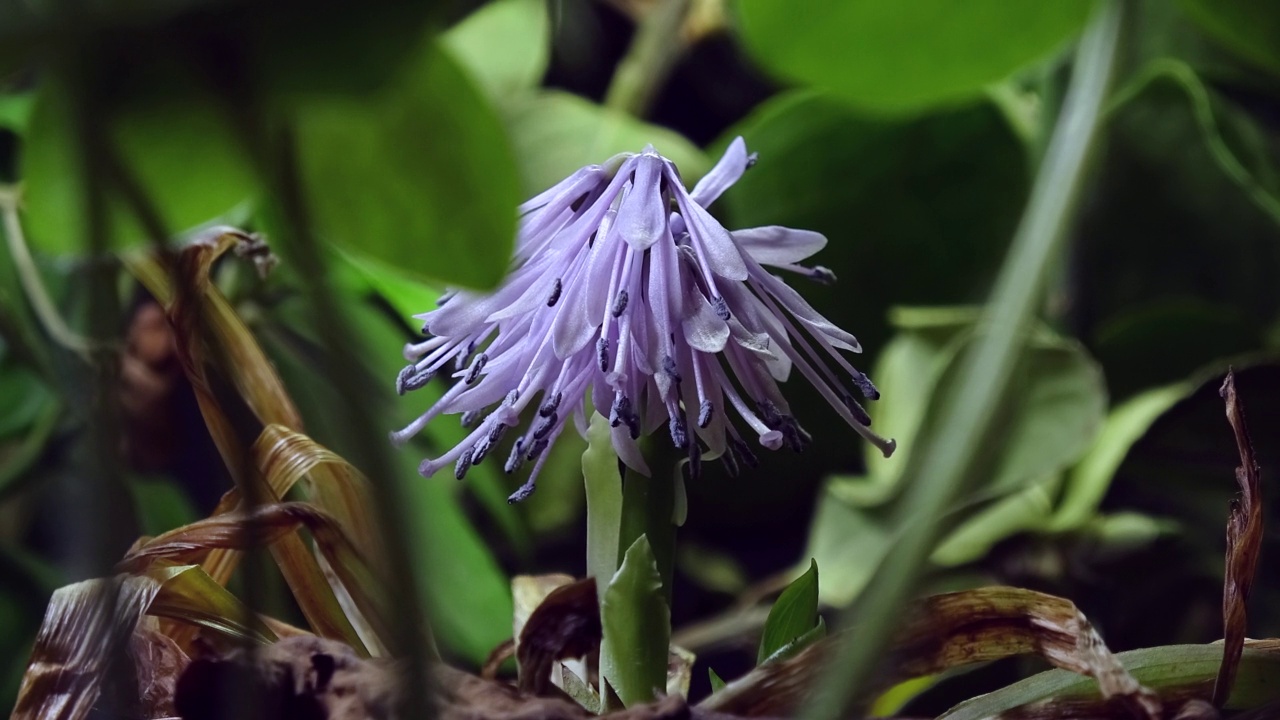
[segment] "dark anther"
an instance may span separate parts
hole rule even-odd
[[[493,447],[492,443],[491,443],[487,437],[480,439],[473,447],[471,451],[471,465],[477,465],[481,463]]]
[[[463,413],[460,420],[462,427],[469,428],[475,425],[476,421],[480,418],[483,413],[483,410],[472,410]]]
[[[505,423],[500,422],[495,423],[488,436],[488,441],[490,444],[494,444],[498,443],[506,431],[508,426]]]
[[[783,415],[772,401],[768,399],[763,399],[757,402],[757,407],[760,413],[762,421],[771,429],[776,430],[780,430],[783,423]]]
[[[504,472],[509,474],[514,472],[521,467],[524,461],[523,449],[524,447],[524,437],[522,436],[515,440],[510,454],[508,459],[504,465]]]
[[[702,451],[699,443],[694,442],[690,444],[688,457],[689,461],[688,466],[689,477],[691,481],[698,481],[701,477],[701,465]]]
[[[406,367],[399,373],[396,383],[396,387],[398,395],[404,395],[406,392],[418,389],[426,385],[434,376],[434,372],[424,371],[419,371],[415,364]]]
[[[542,417],[547,417],[555,413],[562,401],[562,393],[557,393],[555,396],[545,402],[541,407],[538,414]]]
[[[699,428],[706,428],[712,420],[714,413],[714,404],[709,400],[704,399],[701,403],[697,420],[697,424]]]
[[[677,415],[669,420],[669,430],[673,443],[677,448],[682,449],[686,448],[689,443],[689,438],[685,421],[681,416]]]
[[[525,456],[528,461],[533,461],[548,447],[548,441],[545,437],[540,439],[535,439],[535,440]]]
[[[853,381],[865,398],[871,400],[878,400],[880,397],[880,393],[867,375],[859,371],[855,370],[852,376]],[[869,424],[869,420],[868,422],[863,424]]]
[[[611,408],[610,415],[610,421],[611,427],[616,427],[625,422],[624,418],[631,412],[631,400],[626,396],[621,394],[617,394]]]
[[[480,374],[488,360],[488,355],[485,353],[481,353],[476,358],[471,365],[464,382],[469,385],[474,384],[479,378]]]
[[[518,389],[511,389],[504,400],[504,405],[511,408],[518,400],[520,396]]]
[[[677,369],[675,360],[669,355],[663,357],[663,370],[675,383],[682,383],[682,378]]]
[[[730,447],[736,454],[739,460],[750,467],[754,468],[759,466],[759,459],[746,443],[739,439],[730,439]]]
[[[629,300],[629,295],[627,290],[623,289],[618,292],[612,307],[611,313],[614,318],[620,317],[627,307]]]
[[[753,152],[748,155],[746,165],[747,169],[753,168],[758,161],[758,152]]]
[[[727,322],[731,317],[731,313],[727,304],[723,297],[719,296],[714,296],[711,300],[716,314],[723,320]]]
[[[857,422],[865,426],[871,426],[871,418],[863,407],[848,393],[841,393],[841,397],[844,403]]]
[[[598,361],[601,372],[607,372],[609,363],[609,343],[607,339],[602,337],[597,340],[597,349]]]
[[[508,497],[508,504],[514,504],[523,501],[533,493],[536,488],[536,486],[532,479],[530,479]]]
[[[557,413],[553,412],[543,420],[535,429],[533,433],[534,439],[540,441],[547,437],[555,425],[558,419]]]
[[[726,470],[731,477],[738,477],[740,470],[737,453],[731,443],[726,450],[721,456],[721,460]]]
[[[559,277],[554,280],[553,288],[546,303],[548,307],[554,307],[560,298],[562,290],[562,281]]]
[[[456,465],[454,475],[457,480],[463,480],[472,463],[472,458],[473,448],[470,448],[463,452]]]
[[[814,281],[824,285],[830,285],[837,282],[837,277],[833,271],[823,266],[816,266],[810,269],[810,278]]]
[[[781,431],[783,434],[785,444],[792,450],[798,453],[804,451],[812,441],[812,436],[800,426],[793,416],[782,416]]]

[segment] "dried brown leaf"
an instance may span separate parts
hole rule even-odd
[[[519,682],[520,690],[538,695],[546,694],[550,690],[553,670],[556,662],[563,659],[579,658],[598,648],[602,634],[598,600],[595,579],[588,578],[555,589],[546,596],[529,617],[520,634],[516,652],[520,670]]]
[[[1096,678],[1104,698],[1116,698],[1144,718],[1160,718],[1161,705],[1153,693],[1140,685],[1115,659],[1087,620],[1069,600],[1033,591],[1007,587],[992,587],[929,597],[914,604],[886,662],[885,684],[940,672],[954,667],[1028,653],[1039,654],[1055,666]],[[746,716],[791,714],[808,694],[817,672],[828,660],[834,642],[848,641],[834,637],[809,647],[790,660],[762,665],[703,701],[699,707]]]
[[[260,506],[248,511],[235,511],[207,518],[160,535],[130,553],[117,567],[121,572],[140,572],[162,559],[172,562],[196,562],[213,549],[245,550],[255,545],[274,543],[293,535],[300,526],[309,530],[320,552],[355,605],[382,638],[389,637],[390,629],[381,602],[383,585],[337,521],[330,515],[306,503],[288,502]],[[330,612],[343,612],[340,607]]]
[[[216,228],[175,253],[126,256],[124,263],[162,305],[173,329],[179,359],[212,437],[237,487],[219,505],[220,512],[244,507],[239,494],[247,493],[250,500],[267,503],[280,501],[282,496],[253,462],[250,449],[264,428],[273,424],[301,432],[302,420],[277,373],[243,321],[208,277],[214,262],[229,249],[256,262],[270,257],[260,238],[229,228]],[[310,626],[320,635],[340,639],[366,653],[363,639],[349,618],[318,561],[298,536],[289,534],[271,546],[271,552]],[[239,560],[234,550],[217,549],[209,553],[203,563],[210,576],[225,585]],[[174,639],[184,648],[193,640],[190,631],[174,627]]]
[[[1226,567],[1223,592],[1224,650],[1223,661],[1214,685],[1213,703],[1221,708],[1229,696],[1241,655],[1247,631],[1247,602],[1254,579],[1263,537],[1263,521],[1260,479],[1261,470],[1256,460],[1245,421],[1243,405],[1236,392],[1234,374],[1229,371],[1220,390],[1226,406],[1226,414],[1235,436],[1241,463],[1235,472],[1242,496],[1232,502],[1227,527]]]
[[[183,651],[148,623],[142,624],[144,613],[177,619],[217,631],[237,642],[274,640],[274,635],[221,586],[213,582],[197,565],[178,567],[151,567],[145,574],[90,580],[59,588],[51,598],[35,642],[12,716],[13,720],[77,719],[86,717],[105,695],[112,705],[137,717],[162,717],[167,707],[168,687],[185,659]]]

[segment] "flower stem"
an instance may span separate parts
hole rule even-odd
[[[690,0],[660,0],[639,23],[634,37],[627,53],[620,62],[605,96],[604,105],[640,118],[645,114],[657,90],[665,81],[686,48],[687,43],[682,34],[682,29],[690,4]]]
[[[1102,110],[1117,58],[1124,16],[1130,0],[1109,0],[1098,7],[1079,44],[1072,80],[1025,212],[979,325],[986,330],[963,361],[955,383],[931,427],[938,430],[919,437],[908,461],[906,476],[914,478],[896,518],[899,537],[851,614],[859,619],[858,629],[839,649],[803,716],[823,720],[848,716],[855,703],[868,701],[865,695],[882,665],[904,603],[910,599],[940,532],[939,520],[981,461],[981,449],[990,443],[999,404],[1006,395],[1042,295],[1051,263],[1062,245],[1085,178],[1088,158],[1098,136]]]

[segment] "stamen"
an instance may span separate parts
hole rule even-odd
[[[402,370],[397,377],[396,387],[398,395],[403,395],[407,392],[416,390],[424,386],[433,378],[435,373],[433,371],[419,370],[416,365],[409,365]]]
[[[687,447],[689,443],[687,428],[684,418],[680,414],[669,419],[669,430],[673,443],[676,448],[683,449]]]
[[[520,468],[524,461],[523,449],[525,444],[523,435],[515,440],[510,454],[508,459],[504,465],[504,473],[511,474]]]
[[[562,393],[558,392],[539,409],[539,415],[542,417],[546,417],[554,415],[562,401]]]
[[[697,481],[701,479],[701,465],[702,451],[699,443],[694,442],[690,445],[688,459],[689,459],[688,466],[689,479],[692,481]]]
[[[602,337],[597,340],[597,348],[598,364],[601,372],[607,372],[609,363],[609,343],[607,339]]]
[[[852,376],[852,380],[866,399],[873,400],[879,399],[880,395],[878,390],[866,374],[854,369]]]
[[[731,313],[727,303],[722,296],[717,295],[711,298],[712,304],[717,315],[723,320],[727,322],[731,317]]]
[[[480,374],[489,359],[487,353],[482,353],[476,357],[471,365],[465,379],[465,384],[470,385],[475,383],[479,378]]]
[[[682,378],[678,371],[676,363],[673,357],[666,355],[663,359],[663,372],[669,376],[674,383],[682,383]]]
[[[556,278],[554,281],[553,287],[550,295],[546,303],[549,308],[555,306],[560,298],[562,290],[562,282],[561,278]]]
[[[459,458],[455,467],[454,477],[461,482],[464,478],[472,464],[472,450],[465,450]]]
[[[810,276],[812,280],[824,285],[831,285],[837,283],[837,277],[833,271],[823,266],[814,266],[810,271]]]
[[[704,399],[700,405],[697,423],[698,427],[705,429],[710,423],[714,414],[714,404],[709,400]]]
[[[629,300],[629,295],[626,289],[623,289],[618,292],[612,307],[611,313],[614,318],[620,317],[627,307]]]
[[[462,414],[460,421],[461,426],[465,428],[469,428],[475,425],[476,421],[483,415],[483,410],[471,410]]]
[[[541,442],[551,431],[556,425],[558,418],[557,413],[553,412],[543,420],[534,430],[533,435],[534,439]]]

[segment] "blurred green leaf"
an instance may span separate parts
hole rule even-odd
[[[412,326],[420,323],[412,317],[434,309],[441,292],[437,287],[407,274],[395,267],[353,251],[336,248],[337,254],[346,266],[353,270],[369,289],[388,303],[396,312],[400,320]]]
[[[1172,645],[1118,653],[1117,658],[1140,683],[1154,690],[1191,687],[1200,688],[1211,685],[1222,659],[1222,647],[1218,645]],[[976,720],[997,717],[1020,706],[1054,699],[1082,699],[1098,697],[1097,682],[1092,678],[1061,669],[1053,669],[961,703],[940,716],[938,720]],[[1242,709],[1261,705],[1280,696],[1280,659],[1275,650],[1245,649],[1233,693],[1225,706],[1229,709]]]
[[[1204,31],[1239,56],[1276,74],[1280,74],[1280,7],[1273,3],[1250,0],[1180,0],[1181,7]]]
[[[601,674],[627,707],[654,701],[656,691],[666,687],[666,673],[670,633],[670,609],[664,596],[662,580],[647,537],[641,535],[626,551],[619,569],[610,581],[603,597],[601,615],[605,643],[617,648],[616,652],[601,651]]]
[[[809,569],[786,588],[772,607],[765,624],[757,655],[757,663],[763,663],[777,652],[805,635],[817,627],[821,619],[817,611],[819,592],[818,565],[812,558]]]
[[[1093,3],[1088,0],[1065,0],[1049,3],[1023,3],[1000,0],[971,0],[960,5],[946,0],[902,0],[894,3],[854,0],[811,7],[800,13],[793,4],[779,0],[738,0],[742,33],[756,60],[770,70],[789,79],[827,89],[863,107],[886,112],[912,112],[934,105],[974,98],[987,86],[1058,50],[1081,30]]]
[[[840,279],[833,287],[803,287],[806,298],[839,326],[854,329],[866,348],[880,348],[890,332],[883,318],[894,305],[947,305],[977,301],[988,287],[1011,236],[1028,190],[1027,150],[998,106],[986,102],[910,120],[877,119],[858,113],[830,97],[811,92],[787,92],[768,101],[722,136],[716,147],[741,134],[760,161],[724,195],[721,206],[735,228],[776,224],[822,232],[830,242],[813,260],[832,269]]]
[[[546,0],[496,0],[481,7],[442,36],[443,45],[490,95],[494,101],[500,103],[511,98],[513,94],[532,89],[538,84],[546,70],[549,58],[550,44],[548,9]]]
[[[1088,449],[1102,426],[1107,401],[1101,371],[1079,345],[1056,337],[1042,329],[1033,334],[1023,362],[1011,383],[1017,388],[1001,406],[1005,431],[982,476],[969,479],[967,503],[997,501],[991,506],[972,508],[961,506],[960,524],[937,548],[932,560],[946,566],[979,559],[993,544],[1017,532],[1038,528],[1047,522],[1060,482],[1058,476]],[[895,309],[894,319],[916,329],[902,331],[884,350],[874,375],[883,387],[895,388],[870,409],[877,429],[908,447],[930,421],[940,397],[955,385],[960,355],[980,337],[972,328],[973,314],[967,309]],[[865,477],[835,477],[828,485],[811,528],[808,552],[827,570],[821,593],[824,602],[845,605],[860,593],[875,568],[872,558],[880,558],[893,542],[882,519],[884,503],[895,502],[908,461],[902,456],[867,464],[870,471]]]
[[[171,480],[166,478],[131,478],[128,483],[128,488],[132,494],[141,533],[145,535],[155,536],[196,521],[201,517],[184,491]]]
[[[1188,397],[1200,386],[1201,382],[1185,381],[1143,392],[1113,409],[1108,415],[1097,442],[1069,473],[1050,527],[1055,531],[1064,531],[1080,527],[1094,517],[1118,469],[1132,446],[1144,435],[1154,422],[1180,401]]]
[[[259,187],[250,162],[224,122],[218,106],[190,95],[153,105],[127,105],[114,117],[94,118],[89,122],[107,122],[106,134],[119,157],[154,206],[167,231],[175,234],[212,221],[253,198]],[[24,217],[31,247],[53,253],[79,253],[87,236],[81,138],[77,135],[74,108],[59,85],[46,79],[39,91],[21,154],[20,172],[24,185]],[[126,248],[144,244],[152,240],[141,226],[113,195],[107,208],[113,248]]]
[[[563,92],[548,91],[513,100],[504,107],[507,123],[519,162],[523,193],[529,195],[545,190],[585,165],[601,163],[621,152],[640,152],[648,144],[677,165],[686,184],[690,186],[711,167],[706,156],[687,139],[674,131],[648,124],[620,112],[607,109],[581,97]]]
[[[11,356],[7,353],[0,352],[0,398],[4,398],[0,411],[0,439],[7,438],[28,428],[35,422],[45,408],[56,401],[56,397],[37,373],[19,365],[11,360]]]
[[[479,288],[493,288],[505,275],[515,232],[515,208],[519,201],[518,183],[507,139],[498,119],[481,94],[448,54],[429,41],[394,80],[374,95],[361,98],[332,97],[307,104],[298,112],[299,155],[309,201],[322,236],[344,248],[355,250],[406,271],[444,282]]]
[[[0,128],[8,130],[21,136],[26,131],[34,103],[34,95],[29,92],[0,94]]]

